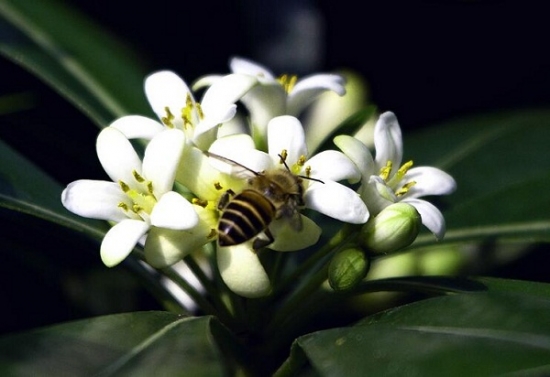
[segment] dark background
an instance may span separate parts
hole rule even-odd
[[[229,57],[237,55],[258,61],[278,74],[285,72],[303,74],[347,68],[358,72],[368,81],[372,100],[381,111],[390,110],[395,112],[405,133],[459,116],[511,108],[546,107],[550,104],[550,57],[547,52],[549,32],[546,12],[535,8],[530,9],[515,2],[462,1],[430,2],[409,1],[406,6],[396,2],[316,1],[193,1],[117,2],[105,0],[81,0],[70,2],[126,42],[142,56],[149,70],[173,69],[189,82],[204,74],[228,72]],[[140,286],[125,269],[108,270],[100,264],[97,244],[72,238],[70,232],[34,219],[1,211],[3,246],[0,268],[2,298],[9,308],[0,331],[13,331],[93,315],[139,308],[156,308],[155,303],[146,295],[139,294]],[[0,137],[42,167],[63,185],[80,178],[101,178],[105,175],[95,157],[96,127],[63,98],[26,71],[7,60],[0,59],[0,93],[31,92],[36,106],[23,112],[2,116],[0,124]],[[50,162],[52,131],[67,133],[73,145],[59,146],[62,151],[77,147],[80,153],[90,153],[90,161],[74,163],[69,152],[62,169],[57,161]],[[545,262],[532,259],[515,265],[513,271],[501,272],[517,278],[534,278],[528,267]],[[44,252],[39,258],[17,249],[22,239]],[[116,290],[104,283],[119,279]]]

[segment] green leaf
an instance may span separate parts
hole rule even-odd
[[[550,151],[547,144],[550,139],[550,110],[517,110],[492,114],[485,114],[462,118],[426,129],[421,132],[405,136],[405,160],[414,159],[415,165],[435,165],[450,173],[457,180],[457,191],[447,197],[434,199],[443,211],[449,231],[446,236],[447,242],[494,237],[529,241],[550,241],[550,196],[543,194],[550,183]],[[417,245],[434,242],[432,235],[419,238]]]
[[[68,100],[79,108],[100,126],[104,126],[117,117],[131,113],[151,114],[143,93],[143,82],[146,72],[142,64],[143,58],[138,56],[119,40],[95,24],[83,14],[56,0],[42,0],[38,2],[30,0],[8,0],[0,2],[0,27],[3,31],[0,41],[0,52],[8,58],[24,67],[46,82]]]
[[[12,376],[46,375],[51,376],[151,376],[155,375],[166,376],[188,375],[193,376],[221,376],[226,372],[220,348],[212,336],[211,326],[214,320],[210,317],[187,317],[165,312],[137,312],[111,315],[61,324],[24,333],[0,338],[0,374]]]
[[[300,360],[307,360],[313,370],[322,376],[400,376],[407,375],[430,376],[480,376],[505,374],[542,376],[550,373],[550,318],[547,314],[550,309],[550,298],[541,296],[540,291],[550,292],[550,285],[536,283],[536,288],[526,288],[531,284],[527,282],[499,281],[490,278],[489,291],[459,294],[428,299],[388,310],[366,318],[354,326],[320,331],[298,338],[294,345],[293,360],[287,360],[279,375],[289,375],[290,365],[296,371]],[[538,293],[529,294],[530,290]]]

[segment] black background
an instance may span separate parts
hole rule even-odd
[[[390,110],[395,112],[405,133],[463,115],[513,108],[546,107],[550,104],[550,57],[547,52],[549,32],[546,13],[536,8],[529,9],[514,2],[462,1],[426,2],[410,1],[404,5],[396,2],[316,1],[191,1],[119,2],[103,0],[80,0],[66,3],[74,5],[127,43],[140,54],[151,71],[166,68],[173,69],[189,82],[204,74],[228,72],[228,62],[231,56],[238,55],[258,61],[278,73],[286,72],[303,74],[347,68],[360,73],[369,83],[372,101],[383,111]],[[98,245],[84,240],[73,240],[69,232],[27,217],[1,212],[3,247],[0,269],[3,299],[10,309],[0,331],[13,331],[66,320],[111,312],[156,307],[149,298],[134,295],[140,286],[130,278],[119,277],[125,269],[108,270],[99,263]],[[95,158],[94,146],[97,128],[62,97],[29,73],[9,61],[0,59],[1,93],[32,92],[37,106],[26,111],[1,118],[0,137],[42,167],[63,185],[80,178],[102,178],[104,174]],[[306,8],[318,15],[321,22],[317,37],[320,45],[304,45],[299,48],[319,51],[316,59],[304,65],[296,58],[299,54],[290,47],[279,50],[282,61],[269,60],[263,49],[272,47],[289,27],[289,18],[297,8]],[[545,262],[539,254],[500,273],[519,278],[545,279],[532,275],[530,266]],[[56,146],[56,153],[67,153],[64,166],[50,161],[52,130],[67,133],[73,141],[71,145]],[[20,253],[14,245],[23,239],[36,243],[43,253],[41,257]],[[112,279],[121,279],[117,291],[113,292],[97,283]],[[74,163],[72,154],[75,149],[92,157],[85,163]]]

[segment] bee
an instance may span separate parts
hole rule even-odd
[[[253,243],[253,248],[257,250],[272,243],[274,238],[269,229],[269,225],[276,219],[286,219],[294,230],[299,231],[303,228],[299,209],[304,207],[304,193],[303,178],[324,183],[318,179],[292,174],[282,155],[278,155],[287,170],[279,169],[266,172],[257,172],[233,160],[206,151],[207,156],[215,158],[244,169],[244,173],[248,176],[248,187],[236,194],[231,190],[227,190],[219,200],[218,209],[223,212],[218,223],[218,245],[223,246],[231,246],[243,243],[256,237]],[[256,236],[262,233],[266,235],[267,239]]]

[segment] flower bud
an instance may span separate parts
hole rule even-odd
[[[334,290],[341,291],[345,291],[353,288],[365,277],[368,271],[370,264],[368,259],[363,251],[357,248],[343,249],[334,255],[328,267],[328,280],[330,285]]]
[[[374,254],[385,254],[397,251],[411,244],[416,238],[419,232],[421,224],[421,217],[417,210],[412,205],[405,203],[395,203],[385,208],[375,217],[370,219],[363,227],[361,231],[360,240],[361,244],[370,252]]]

